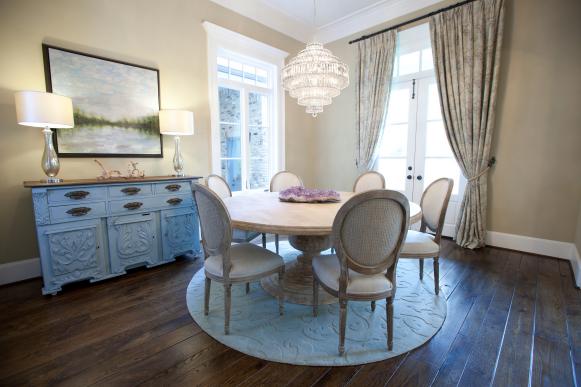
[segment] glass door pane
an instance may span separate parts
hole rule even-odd
[[[269,111],[269,99],[267,95],[255,92],[248,92],[248,188],[252,189],[267,188],[269,184],[270,172],[270,167],[269,163],[270,157],[270,121],[268,113]]]
[[[413,181],[408,179],[407,176],[412,173],[407,168],[413,165],[415,126],[415,100],[411,98],[412,94],[412,82],[400,82],[392,85],[387,115],[387,120],[380,146],[380,152],[377,170],[385,176],[387,189],[397,190],[407,195],[410,200],[412,199],[411,194],[413,185]]]
[[[242,132],[241,119],[241,94],[239,90],[223,87],[219,87],[220,151],[221,174],[229,184],[232,191],[240,191],[242,188],[242,163],[241,136]]]

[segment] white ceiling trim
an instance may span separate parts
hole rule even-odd
[[[338,20],[321,27],[315,32],[315,39],[324,43],[331,42],[360,32],[377,25],[388,22],[405,15],[435,4],[442,2],[442,0],[416,0],[412,1],[406,0],[399,0],[394,2],[385,2],[374,4],[351,14],[345,16]]]
[[[211,0],[211,1],[253,20],[302,42],[306,42],[311,41],[316,29],[311,25],[305,23],[278,10],[259,0]]]
[[[211,0],[211,1],[282,33],[302,42],[306,43],[315,39],[324,44],[352,35],[378,25],[386,23],[392,20],[426,7],[442,2],[444,0],[384,0],[346,15],[332,22],[317,28],[312,24],[306,23],[276,8],[269,6],[267,2],[259,0]]]

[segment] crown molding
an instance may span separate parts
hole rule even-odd
[[[444,1],[445,0],[384,0],[370,5],[317,28],[312,25],[275,8],[260,0],[210,0],[213,2],[304,43],[314,40],[326,44],[388,22],[405,15]]]
[[[210,0],[213,2],[246,17],[297,40],[303,42],[311,41],[315,31],[314,27],[301,21],[300,20],[272,7],[260,0]]]
[[[366,30],[374,26],[386,23],[400,17],[430,6],[443,2],[443,0],[416,0],[412,1],[406,0],[387,1],[388,0],[371,5],[318,28],[315,34],[315,39],[325,44],[331,42],[347,37]]]

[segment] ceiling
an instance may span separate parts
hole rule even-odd
[[[435,4],[442,2],[442,0],[298,0],[210,0],[216,3],[278,31],[305,43],[315,39],[323,43],[327,43],[356,33]]]

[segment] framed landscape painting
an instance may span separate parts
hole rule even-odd
[[[160,105],[159,88],[159,70],[104,58],[43,44],[43,50],[47,91],[72,98],[74,111],[74,128],[54,130],[55,147],[59,156],[66,157],[163,157],[158,115]]]

